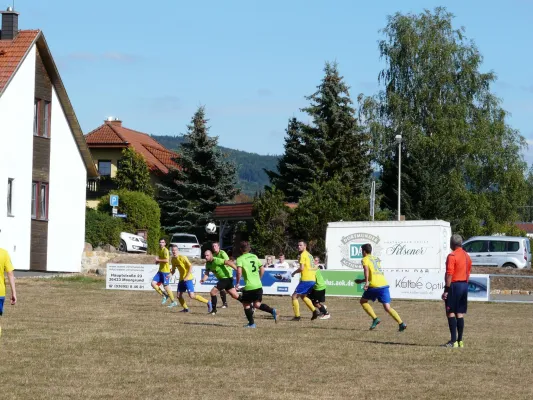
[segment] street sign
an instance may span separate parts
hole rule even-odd
[[[119,218],[127,218],[127,214],[115,214],[112,216]]]
[[[118,212],[118,211],[117,207],[113,207],[112,210],[112,214],[117,214]]]
[[[114,207],[118,207],[119,203],[119,196],[117,195],[110,195],[110,206]]]

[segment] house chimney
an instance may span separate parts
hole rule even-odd
[[[105,121],[106,124],[114,126],[122,127],[122,122],[118,117],[114,117],[110,116]]]
[[[6,11],[1,11],[2,17],[2,23],[0,33],[0,40],[14,40],[18,33],[18,19],[19,13],[15,12],[11,7],[8,7]]]

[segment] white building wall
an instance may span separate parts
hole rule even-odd
[[[85,212],[87,171],[83,160],[58,99],[55,88],[52,92],[51,125],[51,140],[49,202],[48,242],[47,271],[79,272],[81,268],[81,260],[85,237]]]
[[[35,78],[36,50],[34,45],[0,98],[0,246],[8,251],[16,269],[29,270],[30,266],[31,215],[32,168],[33,150],[33,111],[35,87]],[[7,217],[7,186],[8,178],[14,178],[13,199],[13,217]]]

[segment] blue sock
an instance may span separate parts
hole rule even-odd
[[[450,331],[451,337],[451,342],[456,342],[457,340],[457,320],[455,316],[453,317],[448,317],[448,323]]]

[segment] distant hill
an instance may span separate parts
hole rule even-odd
[[[269,185],[269,180],[263,168],[270,170],[276,170],[277,166],[278,156],[262,155],[228,148],[219,146],[222,153],[228,154],[229,159],[233,161],[237,167],[239,183],[242,193],[246,194],[253,197],[256,192],[261,192],[265,185]],[[180,146],[184,141],[184,136],[172,136],[150,135],[156,140],[168,149],[178,151]]]

